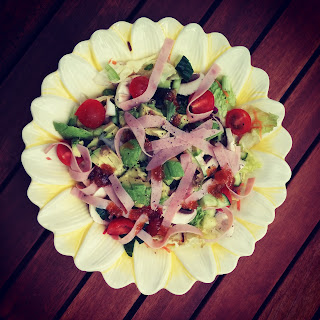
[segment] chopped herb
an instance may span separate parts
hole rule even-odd
[[[179,74],[182,78],[183,80],[188,81],[189,81],[193,73],[194,72],[190,62],[189,61],[185,56],[182,56],[182,57],[177,65],[176,64],[176,69]]]
[[[115,96],[116,91],[113,89],[109,89],[107,88],[103,90],[102,95],[103,96]]]
[[[172,117],[175,113],[176,109],[175,104],[174,106],[173,102],[166,100],[164,100],[164,104],[166,109],[166,117],[168,121],[170,121]]]
[[[153,64],[149,64],[143,69],[148,71],[152,69],[153,69],[154,64],[153,66]]]
[[[108,213],[107,210],[99,208],[96,208],[96,211],[99,215],[102,220],[106,220],[107,218]]]
[[[132,257],[135,241],[139,241],[137,242],[140,243],[140,244],[144,242],[144,241],[137,237],[136,237],[133,239],[128,243],[124,245],[123,245],[125,250],[128,255],[128,256]],[[122,238],[126,235],[120,235],[121,239]]]

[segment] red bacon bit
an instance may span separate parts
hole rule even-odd
[[[108,177],[114,173],[115,170],[116,169],[107,164],[102,164],[101,167],[95,166],[88,178],[90,180],[95,182],[98,187],[102,187],[110,184]]]
[[[161,164],[160,166],[156,167],[155,169],[151,170],[151,174],[153,178],[154,179],[158,181],[159,181],[163,180],[164,176],[163,168]]]
[[[117,217],[121,217],[123,212],[119,207],[112,202],[107,206],[107,208],[106,209],[110,215],[113,215]]]
[[[184,209],[189,210],[193,210],[197,209],[198,205],[197,201],[191,201],[187,203],[183,202],[181,205],[181,208]]]
[[[217,169],[216,167],[212,166],[208,168],[206,172],[208,177],[213,177],[215,172]]]
[[[49,157],[46,157],[47,160],[53,160]]]

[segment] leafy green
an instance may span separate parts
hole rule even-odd
[[[185,96],[177,94],[177,100],[179,104],[179,108],[178,110],[179,114],[184,114],[185,116],[186,112],[186,111],[188,103],[188,96]]]
[[[244,181],[246,175],[254,171],[262,166],[261,162],[257,159],[251,151],[248,151],[248,154],[245,160],[245,166],[239,171]]]
[[[204,218],[206,214],[206,213],[199,205],[197,208],[197,213],[194,219],[190,222],[188,223],[191,225],[195,226],[199,228],[201,225]]]
[[[132,139],[120,146],[120,154],[124,165],[130,168],[136,167],[137,165],[142,151],[140,146],[136,139]]]
[[[115,96],[116,92],[114,89],[109,89],[107,88],[103,90],[102,95],[103,96]]]
[[[98,208],[96,208],[96,211],[99,215],[102,220],[106,220],[108,213],[108,211],[104,209]]]
[[[123,187],[130,196],[136,205],[141,205],[146,206],[150,205],[151,189],[151,187],[149,187],[144,184],[131,184],[130,186],[126,184],[123,184]]]
[[[144,67],[144,70],[150,71],[149,70],[153,69],[154,64],[153,66],[153,64],[148,64],[148,65]]]
[[[109,81],[113,82],[115,81],[119,81],[120,79],[120,78],[117,72],[108,64],[106,64],[105,69],[106,70]]]
[[[184,56],[182,56],[182,57],[177,65],[176,64],[176,69],[179,74],[182,78],[183,80],[188,81],[189,81],[193,73],[193,69],[189,60]]]
[[[129,113],[135,117],[136,118],[140,117],[139,116],[139,112],[135,109],[137,108],[132,108],[134,109],[129,110]]]
[[[172,117],[175,113],[176,109],[175,104],[174,106],[173,102],[166,100],[164,100],[165,111],[167,120],[170,121]]]
[[[140,244],[144,242],[144,241],[137,237],[136,237],[133,239],[128,243],[124,245],[123,245],[125,250],[128,255],[128,256],[132,257],[133,252],[134,248],[135,241],[139,241],[137,242],[140,243]],[[120,235],[121,238],[125,236],[126,235]]]
[[[227,113],[228,109],[229,110],[236,105],[236,98],[231,87],[231,85],[229,79],[225,76],[224,75],[220,81],[221,81],[223,85],[217,80],[215,80],[209,89],[213,94],[214,96],[215,105],[218,109],[219,117],[225,117]]]

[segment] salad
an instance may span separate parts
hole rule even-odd
[[[152,56],[139,60],[126,62],[110,60],[94,81],[106,88],[97,99],[89,99],[84,96],[82,102],[73,110],[67,123],[54,122],[54,127],[64,140],[57,144],[56,150],[59,160],[68,167],[70,176],[77,182],[71,193],[89,205],[89,212],[95,222],[105,225],[105,233],[122,243],[128,255],[132,256],[134,241],[145,242],[150,248],[170,250],[170,246],[212,242],[232,234],[234,210],[240,210],[241,199],[249,194],[254,184],[254,171],[262,165],[249,149],[261,140],[263,134],[272,131],[277,124],[277,116],[250,105],[237,106],[230,79],[221,73],[218,65],[213,64],[205,74],[195,72],[186,56],[179,57],[174,64],[167,63],[174,41],[166,38],[158,56]]]

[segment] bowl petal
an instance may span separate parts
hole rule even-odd
[[[287,130],[280,126],[274,131],[270,134],[265,137],[256,145],[252,148],[252,150],[256,150],[264,152],[273,154],[283,159],[284,159],[292,147],[292,139],[290,135]]]
[[[60,134],[54,129],[53,121],[67,123],[69,119],[70,115],[76,104],[73,100],[68,99],[60,97],[47,95],[48,96],[42,96],[34,99],[31,105],[31,111],[33,118],[37,125],[44,129],[53,135],[57,137],[57,139],[62,138]]]
[[[201,248],[192,246],[180,246],[171,250],[177,255],[178,258],[193,277],[202,282],[209,283],[213,281],[217,275],[217,271],[216,264],[212,250],[210,246],[205,246]]]
[[[69,193],[72,188],[68,188],[60,193],[43,207],[40,211],[38,215],[38,222],[44,227],[52,232],[56,232],[62,234],[71,232],[87,225],[92,222],[92,220],[88,212],[87,205],[83,202]]]
[[[39,207],[40,208],[41,208],[45,205],[57,195],[63,191],[64,190],[71,187],[71,185],[57,185],[41,184],[34,181],[31,181],[27,193],[28,197],[31,201],[33,203]]]
[[[120,21],[115,23],[109,28],[111,29],[117,33],[124,42],[125,43],[129,42],[130,40],[131,34],[132,24],[129,23],[125,21]]]
[[[274,114],[278,116],[277,125],[277,127],[280,126],[283,120],[285,113],[284,105],[277,101],[268,98],[264,98],[262,99],[251,101],[249,101],[238,107],[242,108],[241,107],[248,105],[258,108],[263,111],[265,112]]]
[[[235,268],[237,264],[240,257],[240,256],[233,253],[216,243],[215,243],[211,246],[212,248],[215,259],[217,267],[217,274],[219,275],[226,274],[232,272]]]
[[[75,183],[71,178],[65,165],[61,163],[57,156],[55,147],[46,154],[45,155],[44,150],[50,145],[40,145],[24,150],[21,157],[21,160],[24,167],[29,176],[34,180],[39,183],[45,184],[68,185]]]
[[[100,95],[104,88],[93,81],[94,77],[98,74],[98,71],[84,59],[74,54],[67,54],[60,59],[58,68],[62,83],[68,91],[72,97],[78,101],[82,100],[84,95],[90,98],[94,98]]]
[[[171,63],[176,64],[178,59],[183,55],[187,57],[191,64],[195,72],[205,72],[207,64],[208,43],[208,39],[206,34],[198,24],[192,23],[184,27],[178,36],[175,42],[170,58]]]
[[[69,99],[73,99],[73,98],[65,88],[61,80],[60,75],[58,71],[56,71],[46,76],[43,81],[41,87],[41,95],[52,95],[62,97]]]
[[[267,98],[269,87],[269,77],[267,73],[263,70],[255,67],[251,67],[251,72],[238,97],[237,98],[237,104],[243,104],[249,101],[265,98]]]
[[[263,187],[254,187],[254,190],[260,193],[265,197],[273,204],[275,208],[279,207],[284,201],[287,195],[287,191],[285,186],[281,186],[283,187],[271,187],[267,188]]]
[[[291,170],[287,163],[282,159],[278,157],[271,154],[255,150],[251,150],[252,152],[262,164],[262,167],[254,171],[255,181],[255,187],[280,187],[284,186],[286,182],[290,179],[291,175]]]
[[[248,222],[237,218],[238,221],[252,234],[255,239],[255,241],[259,241],[260,239],[264,237],[267,231],[268,225],[262,226],[254,224]]]
[[[75,264],[79,270],[91,272],[94,271],[103,271],[107,269],[113,265],[120,257],[123,254],[124,250],[123,246],[117,241],[113,239],[108,235],[103,233],[105,229],[105,226],[93,222],[81,244],[79,249],[74,260]]]
[[[196,279],[190,275],[190,274],[185,268],[176,256],[177,255],[173,254],[171,255],[172,259],[172,265],[171,270],[166,288],[166,289],[172,293],[177,295],[181,295],[187,292],[192,286],[195,283]]]
[[[251,223],[263,226],[270,224],[274,220],[275,214],[275,210],[273,204],[269,200],[259,193],[253,190],[249,196],[241,200],[241,205],[240,210],[234,210],[234,216],[241,219]]]
[[[33,121],[30,122],[30,123],[25,126],[22,132],[22,138],[25,144],[26,148],[29,148],[38,145],[48,144],[49,143],[53,143],[57,141],[55,137],[51,135],[46,131],[41,128]]]
[[[73,52],[72,53],[79,56],[84,59],[89,63],[95,68],[98,69],[98,67],[95,63],[90,49],[90,44],[89,40],[87,40],[85,41],[79,42],[74,48]]]
[[[55,233],[54,236],[54,245],[57,251],[61,254],[74,257],[75,256],[84,237],[90,227],[92,223],[92,222],[87,225],[81,228],[76,230],[69,233],[63,234]]]
[[[165,40],[165,36],[161,28],[158,24],[147,18],[142,18],[138,19],[132,26],[131,35],[132,59],[139,59],[150,56],[154,54],[158,54]]]
[[[154,250],[146,246],[144,243],[140,244],[136,240],[134,247],[133,257],[134,263],[134,269],[136,282],[137,286],[141,293],[146,295],[150,295],[155,293],[164,287],[167,282],[168,277],[171,269],[171,254],[164,250]]]
[[[121,256],[116,262],[116,263],[107,270],[103,272],[102,273],[103,276],[108,285],[116,289],[124,287],[130,284],[135,282],[134,276],[133,263],[133,259],[132,259],[124,252]]]
[[[228,76],[230,80],[234,94],[235,94],[237,98],[240,93],[242,88],[247,80],[251,71],[251,60],[250,53],[248,49],[244,47],[239,46],[237,47],[233,47],[228,50],[219,57],[215,62],[220,66],[221,70],[221,74]]]
[[[241,256],[249,256],[253,253],[255,244],[255,240],[251,233],[238,221],[235,218],[234,223],[234,231],[231,237],[225,237],[217,241],[218,244],[235,254]]]
[[[180,32],[182,30],[183,26],[180,22],[175,19],[171,17],[167,17],[158,21],[158,23],[161,27],[166,38],[170,38],[175,40]]]
[[[90,42],[92,50],[92,54],[95,62],[98,67],[98,70],[102,70],[108,62],[112,59],[116,61],[126,61],[131,58],[131,54],[127,45],[123,40],[116,32],[111,29],[106,30],[99,30],[93,33],[90,39]]]
[[[220,33],[216,32],[215,32],[208,34],[208,60],[207,69],[210,68],[210,67],[217,58],[226,51],[231,48],[229,42],[225,36]]]

